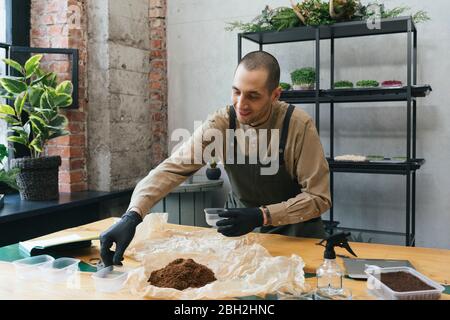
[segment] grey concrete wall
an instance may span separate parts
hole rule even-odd
[[[261,11],[268,2],[261,0],[246,1],[192,0],[172,0],[168,4],[169,114],[169,133],[178,128],[193,129],[194,120],[204,120],[208,114],[230,102],[230,88],[237,59],[237,47],[236,32],[225,32],[226,22],[239,19],[249,21]],[[418,60],[419,64],[418,83],[430,83],[433,87],[433,94],[418,102],[418,133],[417,148],[418,156],[426,158],[428,163],[417,173],[417,246],[450,248],[450,202],[448,194],[450,189],[450,169],[446,162],[450,157],[448,145],[450,112],[448,105],[450,98],[447,75],[450,70],[450,22],[446,16],[450,8],[450,2],[443,0],[428,1],[412,0],[406,3],[416,10],[427,9],[433,21],[418,25],[419,43]],[[399,176],[336,174],[334,204],[337,218],[343,226],[396,231],[404,231],[404,219],[406,179]],[[394,103],[366,104],[339,104],[336,111],[336,154],[382,154],[388,156],[403,155],[406,151],[406,104]],[[336,78],[355,81],[365,78],[382,80],[395,79],[406,81],[406,35],[392,35],[367,38],[340,40],[336,42]],[[314,65],[314,48],[311,42],[266,46],[266,50],[277,56],[282,68],[282,81],[290,82],[289,74],[294,68]],[[328,89],[329,43],[324,41],[322,45],[321,62],[325,69],[321,73],[322,86]],[[328,106],[324,105],[322,113],[322,141],[327,154],[329,149]],[[362,240],[403,244],[403,238],[362,234]],[[274,0],[269,2],[273,7],[290,5],[286,0]],[[385,1],[389,7],[405,4],[404,0]],[[259,49],[246,42],[243,48],[243,53]],[[223,194],[216,194],[215,205],[223,205]],[[313,115],[313,106],[300,105],[306,110]]]
[[[89,59],[88,63],[89,73],[88,79],[89,101],[88,132],[89,139],[88,158],[89,189],[108,191],[134,187],[138,180],[147,174],[150,169],[150,127],[149,92],[148,88],[149,58],[149,38],[150,32],[148,16],[149,8],[149,0],[129,0],[125,1],[107,0],[88,1],[89,41],[88,45]]]

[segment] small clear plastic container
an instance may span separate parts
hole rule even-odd
[[[55,260],[47,263],[39,267],[43,279],[49,282],[56,283],[64,282],[70,277],[78,272],[78,265],[80,261],[79,259],[71,258],[59,258]]]
[[[39,267],[45,264],[55,260],[54,258],[48,255],[39,255],[35,256],[26,258],[14,261],[13,264],[15,268],[17,277],[20,279],[31,279],[38,278],[40,272]]]
[[[208,225],[213,227],[217,227],[216,224],[219,220],[226,219],[224,218],[219,217],[219,212],[222,212],[226,209],[222,208],[206,208],[208,209],[204,209],[205,214],[205,218]]]
[[[444,287],[415,270],[409,267],[401,267],[381,268],[374,266],[367,266],[365,272],[368,276],[367,284],[368,292],[381,299],[388,300],[436,300],[440,298],[442,293],[445,289]],[[389,273],[391,272],[406,272],[411,274],[430,286],[434,289],[427,290],[404,292],[396,292],[383,283],[378,275],[381,273]]]
[[[93,274],[92,277],[94,279],[94,283],[96,291],[101,292],[114,292],[118,291],[122,289],[125,283],[128,278],[128,272],[123,269],[110,266],[102,269]]]

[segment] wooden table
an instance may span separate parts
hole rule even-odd
[[[0,262],[0,299],[140,299],[124,289],[116,293],[96,293],[90,272],[81,272],[77,280],[72,285],[49,284],[38,280],[34,281],[24,281],[16,278],[13,264],[6,262]],[[351,243],[352,248],[360,258],[387,259],[402,259],[409,260],[419,272],[444,285],[450,285],[450,250],[405,247],[362,243]],[[261,235],[261,244],[274,256],[288,256],[296,254],[302,257],[305,262],[305,273],[314,273],[317,267],[322,263],[323,248],[315,245],[318,240],[288,237],[277,235]],[[66,235],[74,231],[91,232],[98,233],[106,229],[113,223],[114,219],[110,218],[83,226],[65,230],[42,238],[58,235]],[[353,291],[353,299],[373,299],[366,291],[366,282],[348,279],[344,279],[344,285]],[[76,257],[87,263],[93,258],[99,258],[99,241],[94,241],[93,246],[80,252]],[[132,267],[140,265],[136,261],[126,258],[123,265]],[[198,227],[174,225],[172,227],[184,230],[198,230]],[[316,278],[309,278],[305,281],[315,288]],[[347,254],[343,249],[337,247],[336,254]],[[450,295],[442,295],[443,299],[450,300]],[[342,265],[342,259],[338,258],[338,262]]]

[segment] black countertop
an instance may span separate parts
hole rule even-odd
[[[31,217],[45,213],[75,208],[77,207],[108,200],[132,194],[133,189],[128,189],[128,190],[109,192],[89,191],[66,193],[60,193],[60,196],[58,200],[48,201],[31,201],[21,200],[20,194],[5,195],[4,206],[0,211],[0,223],[3,223],[12,221]]]

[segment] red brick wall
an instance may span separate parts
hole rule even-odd
[[[64,112],[69,120],[68,129],[72,135],[51,140],[46,150],[46,155],[60,155],[62,159],[59,176],[61,192],[83,191],[87,189],[86,152],[86,127],[87,105],[86,85],[87,41],[87,28],[84,11],[86,7],[85,0],[31,0],[31,46],[38,47],[65,48],[77,48],[79,52],[79,84],[78,88],[79,94],[79,108],[75,110],[68,110]],[[68,58],[64,55],[46,55],[42,62],[43,68],[56,72],[60,81],[70,78],[71,67]]]
[[[152,161],[152,168],[161,162],[167,157],[168,124],[167,119],[167,62],[166,39],[166,20],[167,0],[150,0],[149,12],[150,26],[150,61],[151,69],[149,77],[150,79],[150,107],[152,126],[152,143],[151,147]]]
[[[31,0],[31,45],[36,47],[79,48],[79,109],[64,112],[69,119],[69,130],[72,135],[52,140],[47,148],[47,155],[60,155],[62,159],[62,165],[60,169],[60,192],[66,192],[87,190],[86,150],[87,97],[87,43],[86,0]],[[167,63],[166,40],[166,15],[167,5],[166,0],[149,0],[149,16],[151,28],[149,39],[151,48],[149,55],[151,66],[151,71],[149,75],[150,107],[152,126],[152,132],[148,133],[152,136],[151,154],[153,168],[167,157]],[[70,65],[66,57],[58,55],[48,55],[43,60],[43,66],[59,74],[59,80],[69,79]]]

